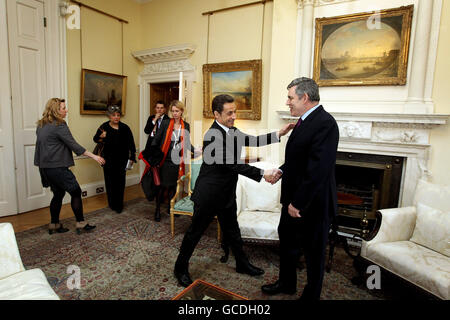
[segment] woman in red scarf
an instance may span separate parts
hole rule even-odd
[[[172,114],[172,118],[163,120],[152,142],[152,147],[159,147],[164,155],[162,160],[159,165],[160,169],[159,173],[161,182],[160,188],[156,200],[155,221],[160,221],[160,205],[163,200],[165,190],[168,190],[168,196],[170,200],[176,192],[176,185],[178,178],[185,174],[185,159],[190,159],[190,155],[185,152],[190,152],[196,155],[201,153],[201,149],[195,149],[190,142],[190,125],[181,118],[185,109],[183,102],[174,99],[169,106],[169,110]]]

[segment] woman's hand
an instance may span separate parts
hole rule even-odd
[[[82,154],[89,157],[97,162],[102,166],[105,164],[105,159],[103,157],[99,156],[98,156],[87,150]]]
[[[107,134],[106,130],[102,130],[101,128],[99,129],[103,132],[102,133],[99,137],[99,138],[104,139],[106,136],[106,132]]]
[[[105,162],[104,158],[100,156],[94,155],[94,158],[92,158],[96,161],[102,166],[106,163]]]

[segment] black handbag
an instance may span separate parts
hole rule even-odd
[[[103,142],[98,142],[95,147],[92,153],[98,156],[103,156],[104,144]],[[99,128],[102,131],[104,131],[101,125]]]
[[[102,156],[104,147],[104,143],[100,142],[98,143],[97,143],[93,151],[93,154],[100,156]]]
[[[148,172],[142,177],[141,182],[141,186],[144,193],[148,201],[153,201],[156,196],[158,192],[158,188],[155,184],[155,182],[153,174],[153,170],[148,170]]]

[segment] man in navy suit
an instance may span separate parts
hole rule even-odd
[[[278,229],[280,244],[280,263],[279,278],[275,283],[262,286],[262,291],[267,294],[273,294],[282,293],[293,294],[297,292],[297,280],[296,267],[301,248],[304,252],[307,271],[307,283],[301,296],[301,300],[319,300],[323,281],[326,248],[330,224],[337,211],[337,194],[335,176],[335,166],[339,135],[338,127],[335,120],[319,103],[320,99],[318,86],[314,80],[304,77],[293,80],[288,86],[288,98],[287,102],[292,116],[300,117],[287,142],[285,153],[285,162],[279,169],[278,175],[272,180],[273,184],[281,178],[281,197],[282,211]]]

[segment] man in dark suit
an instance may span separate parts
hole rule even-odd
[[[191,199],[194,203],[194,211],[192,222],[183,239],[178,257],[175,266],[174,273],[180,285],[187,286],[192,283],[188,270],[189,260],[202,235],[212,220],[217,215],[225,242],[229,245],[235,257],[236,263],[236,271],[254,276],[264,274],[263,270],[252,265],[243,249],[243,244],[237,219],[236,188],[239,173],[256,181],[260,181],[264,175],[265,180],[271,180],[277,169],[267,170],[262,170],[244,163],[241,159],[242,146],[262,146],[279,141],[280,137],[290,131],[293,125],[286,125],[280,131],[258,136],[251,136],[242,132],[233,125],[236,118],[236,107],[233,96],[227,95],[217,95],[212,102],[212,110],[216,120],[205,134],[203,144],[203,161]]]
[[[280,244],[280,262],[279,279],[275,283],[262,286],[262,292],[269,294],[285,293],[294,294],[297,290],[297,280],[296,267],[301,247],[303,248],[307,271],[307,283],[300,299],[309,300],[319,300],[321,292],[324,272],[325,254],[330,224],[337,211],[337,194],[335,176],[335,166],[339,135],[338,127],[335,120],[319,103],[320,99],[318,87],[314,80],[307,78],[299,78],[292,81],[288,86],[288,98],[287,102],[292,116],[300,117],[287,142],[285,153],[285,163],[281,166],[277,176],[273,179],[272,184],[282,177],[281,188],[281,197],[282,211],[278,229]]]
[[[144,132],[149,135],[143,154],[144,158],[149,158],[149,154],[151,153],[150,149],[153,140],[156,134],[160,127],[163,120],[169,119],[169,117],[166,113],[166,110],[164,102],[160,100],[158,100],[155,105],[155,114],[150,116],[147,121],[146,125],[144,129]]]

